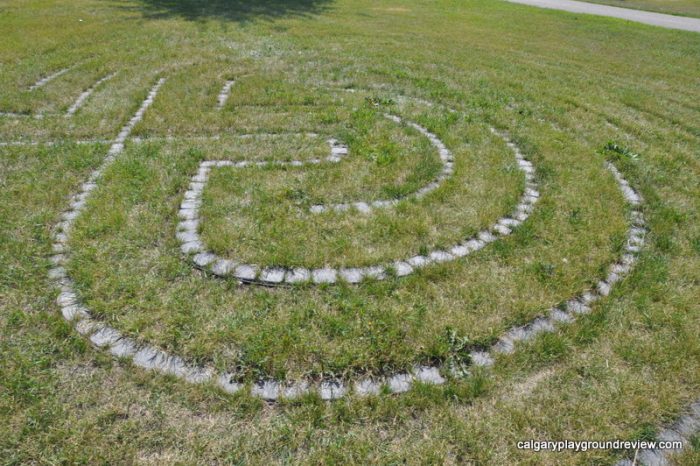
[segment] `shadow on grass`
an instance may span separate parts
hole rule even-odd
[[[243,23],[258,19],[271,20],[287,17],[299,17],[317,14],[325,10],[333,0],[132,0],[122,4],[123,8],[134,11],[140,11],[146,17],[152,19],[163,19],[177,17],[189,20],[217,20]]]

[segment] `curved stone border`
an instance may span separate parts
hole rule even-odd
[[[590,304],[609,294],[613,285],[629,273],[645,241],[645,223],[643,214],[640,208],[641,198],[629,185],[613,164],[606,162],[606,168],[613,174],[626,201],[631,207],[631,226],[627,233],[627,240],[624,253],[620,259],[609,267],[607,277],[600,281],[592,288],[571,299],[561,306],[550,309],[545,316],[539,317],[522,326],[513,327],[503,335],[499,339],[488,351],[471,351],[472,362],[476,365],[487,366],[492,365],[495,354],[508,354],[515,351],[515,345],[519,342],[528,340],[541,333],[554,331],[557,325],[561,323],[570,323],[576,320],[577,316],[591,312]]]
[[[453,246],[447,250],[434,250],[424,256],[418,255],[386,264],[353,268],[338,268],[328,267],[312,269],[302,267],[290,269],[275,267],[260,267],[256,264],[242,263],[220,257],[207,250],[198,233],[201,198],[207,179],[212,168],[222,166],[233,166],[237,167],[270,165],[268,162],[236,162],[208,161],[202,162],[199,170],[193,177],[188,189],[185,193],[178,215],[181,220],[178,226],[177,238],[181,243],[181,250],[184,254],[191,255],[193,263],[198,267],[219,277],[232,277],[242,282],[268,285],[293,284],[307,282],[318,284],[332,284],[342,280],[348,283],[358,283],[366,279],[385,279],[391,269],[399,278],[408,275],[418,269],[433,263],[449,262],[466,256],[502,236],[510,234],[514,228],[527,219],[539,197],[534,177],[534,167],[522,154],[515,144],[504,135],[492,130],[496,134],[503,138],[514,153],[520,170],[524,173],[526,180],[526,188],[512,216],[499,219],[491,228],[482,231],[477,235]],[[436,147],[441,148],[441,156],[445,152],[445,159],[451,160],[445,166],[451,173],[452,167],[451,154],[436,137],[423,128],[419,127],[434,139]],[[296,161],[288,164],[300,167],[304,162]],[[438,186],[427,186],[431,190]]]
[[[169,354],[155,347],[139,345],[135,340],[124,336],[117,330],[93,319],[88,309],[80,304],[71,280],[63,267],[67,257],[63,254],[68,230],[65,226],[54,244],[54,250],[59,253],[53,257],[54,266],[49,273],[49,278],[56,281],[61,290],[57,302],[66,320],[75,322],[76,330],[90,339],[93,345],[106,349],[115,356],[130,359],[136,366],[175,376],[192,383],[214,382],[227,393],[236,393],[246,386],[235,381],[235,374],[217,373],[212,367],[202,367],[186,363],[181,357]],[[626,251],[619,261],[611,265],[607,278],[599,282],[594,290],[590,290],[571,300],[562,309],[552,308],[547,317],[538,317],[525,326],[513,328],[507,332],[487,351],[475,350],[470,353],[472,366],[489,366],[493,364],[493,355],[500,353],[513,353],[516,343],[530,339],[541,332],[553,332],[558,325],[574,322],[578,315],[590,312],[589,304],[610,292],[611,286],[629,272],[644,241],[644,220],[639,208],[640,198],[612,165],[608,166],[633,209],[631,214],[632,225],[628,232]],[[410,372],[401,372],[383,377],[359,379],[349,384],[335,380],[328,380],[316,383],[307,380],[295,382],[266,380],[253,384],[249,391],[252,395],[268,400],[276,400],[280,398],[293,398],[314,391],[324,400],[331,400],[343,397],[351,391],[361,396],[379,394],[385,386],[390,393],[400,393],[408,391],[415,382],[439,385],[445,382],[444,372],[457,376],[468,376],[468,367],[417,366]],[[68,221],[64,215],[64,223],[71,224],[75,217],[69,210]],[[94,189],[94,183],[84,193]]]
[[[648,449],[639,451],[635,455],[634,460],[626,459],[621,460],[614,465],[617,466],[632,466],[636,465],[645,466],[665,466],[669,464],[669,456],[681,452],[685,445],[690,443],[692,437],[700,431],[700,399],[690,405],[687,413],[681,417],[669,427],[658,434],[656,440],[660,442],[681,442],[681,448],[675,449]]]
[[[245,386],[235,381],[235,374],[218,373],[212,368],[188,364],[181,358],[149,345],[139,345],[135,340],[124,336],[117,330],[93,318],[88,308],[80,303],[72,279],[66,274],[67,246],[72,224],[84,209],[88,195],[97,187],[97,181],[103,172],[123,150],[125,140],[153,101],[164,80],[160,78],[134,116],[121,130],[100,167],[93,171],[78,193],[71,198],[70,209],[63,213],[54,233],[52,266],[47,277],[56,284],[60,291],[56,301],[65,319],[74,323],[77,331],[88,338],[94,346],[106,349],[115,356],[129,359],[137,366],[175,376],[192,383],[214,382],[226,392],[235,393]],[[589,304],[610,292],[612,286],[629,272],[644,241],[644,220],[640,207],[641,199],[612,164],[605,164],[614,176],[625,198],[632,208],[632,225],[628,231],[628,240],[625,253],[618,262],[611,265],[608,276],[594,288],[569,301],[563,309],[551,309],[548,316],[536,318],[529,324],[509,330],[487,351],[471,351],[471,365],[486,366],[493,364],[493,353],[513,353],[517,342],[528,339],[541,332],[554,331],[556,325],[571,322],[580,314],[590,312]],[[340,398],[352,391],[359,395],[379,394],[384,386],[391,393],[401,393],[410,389],[413,383],[441,384],[446,381],[441,371],[460,376],[468,375],[468,367],[443,367],[437,366],[416,366],[411,372],[401,372],[377,378],[362,378],[350,383],[333,380],[322,381],[317,384],[312,381],[293,382],[269,380],[258,382],[251,387],[251,394],[272,401],[281,397],[292,398],[314,391],[324,400]],[[515,217],[506,222],[500,221],[494,228],[498,234],[508,234],[513,224],[509,221],[522,222],[531,210],[537,196],[526,194],[532,198]],[[515,150],[520,165],[531,184],[534,169],[531,164],[523,159],[515,145],[510,140],[507,144]],[[471,239],[482,246],[495,239],[494,233],[486,232],[487,238]],[[465,255],[472,249],[465,244],[460,252]],[[434,262],[433,253],[429,259]]]
[[[53,80],[64,74],[72,69],[78,65],[73,65],[73,66],[66,68],[61,69],[54,73],[42,78],[28,88],[29,91],[33,91],[44,86]],[[45,116],[43,114],[39,114],[33,115],[29,113],[24,113],[8,112],[0,111],[0,117],[11,118],[30,118],[41,119]]]
[[[217,104],[216,109],[219,110],[223,109],[228,99],[230,94],[231,88],[234,85],[235,81],[231,80],[227,80],[221,90],[217,97]]]
[[[77,111],[92,94],[100,85],[116,76],[116,72],[107,75],[97,81],[80,95],[67,111],[65,117],[72,117]]]
[[[423,127],[413,122],[406,121],[407,125],[413,128],[426,137],[437,150],[441,161],[443,165],[441,172],[435,180],[420,189],[414,193],[394,199],[377,200],[369,202],[360,201],[351,203],[339,203],[327,205],[323,204],[313,205],[310,210],[313,213],[321,213],[331,211],[341,212],[349,210],[353,208],[362,213],[370,213],[373,209],[384,208],[394,206],[404,199],[413,198],[419,199],[434,191],[448,178],[454,173],[454,163],[452,154],[438,137]],[[403,121],[399,116],[388,114],[384,114],[385,117],[400,125]]]
[[[61,76],[69,71],[77,65],[73,65],[73,66],[61,69],[56,72],[49,75],[39,80],[28,88],[32,91],[42,87],[47,84],[51,81]]]
[[[96,188],[96,181],[106,169],[123,150],[125,141],[135,125],[142,119],[146,110],[153,102],[158,91],[165,79],[161,78],[153,87],[135,114],[125,125],[112,143],[107,155],[100,166],[90,174],[87,181],[81,185],[81,190],[70,199],[70,208],[61,214],[61,221],[57,226],[54,236],[53,250],[57,255],[52,257],[52,261],[57,265],[63,264],[65,260],[63,253],[67,251],[67,242],[72,224],[85,207],[86,200],[92,190]],[[65,276],[65,270],[61,267],[52,269],[52,275],[69,281]]]

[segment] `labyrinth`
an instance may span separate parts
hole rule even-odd
[[[58,25],[74,13],[87,32],[75,45],[68,30],[46,25],[46,37],[12,38],[1,50],[0,134],[3,234],[2,316],[0,417],[7,416],[3,455],[12,464],[31,462],[241,463],[582,464],[694,464],[698,453],[700,365],[698,176],[698,120],[697,37],[640,26],[613,26],[625,45],[601,49],[600,18],[572,31],[557,25],[566,14],[534,11],[532,18],[559,43],[534,42],[529,52],[513,44],[533,34],[533,26],[520,25],[506,33],[499,18],[532,10],[508,4],[463,10],[449,3],[366,4],[363,17],[350,2],[263,2],[256,9],[225,1],[201,7],[195,2],[121,2],[120,6],[82,0],[59,15]],[[678,441],[671,449],[645,447],[536,452],[516,447],[517,440]],[[36,28],[43,18],[10,6],[5,17]],[[637,54],[637,76],[613,64],[620,53]],[[35,429],[23,427],[31,405],[46,413]],[[43,444],[67,441],[74,446],[54,457]],[[157,438],[135,441],[158,418]],[[68,426],[69,422],[91,433],[92,447]],[[453,49],[459,40],[473,43],[472,55]],[[660,62],[685,55],[691,57],[671,69]],[[107,446],[112,440],[125,447],[124,457]],[[59,11],[38,2],[35,11]],[[372,43],[365,31],[383,31]],[[33,448],[17,446],[25,434]],[[561,58],[575,48],[579,58]],[[423,36],[435,49],[420,47]]]

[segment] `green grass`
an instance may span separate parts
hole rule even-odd
[[[587,0],[593,3],[600,3],[618,7],[644,10],[674,15],[696,17],[700,17],[700,2],[697,0]]]
[[[478,1],[197,2],[80,0],[71,2],[6,2],[0,9],[0,110],[44,115],[42,119],[0,117],[0,141],[65,141],[55,146],[0,147],[0,463],[151,463],[610,464],[625,452],[535,453],[516,449],[518,439],[644,439],[675,418],[700,393],[699,294],[700,128],[700,36],[606,19],[539,11],[507,3]],[[130,143],[105,174],[74,229],[69,269],[79,292],[95,315],[124,333],[221,370],[238,369],[246,382],[263,377],[354,377],[459,357],[462,344],[487,344],[511,326],[521,324],[595,283],[619,254],[627,227],[627,207],[603,161],[611,159],[643,197],[650,234],[636,270],[578,322],[523,345],[515,355],[500,357],[493,369],[439,387],[419,386],[406,394],[323,402],[314,396],[270,405],[244,394],[229,396],[212,387],[191,385],[141,370],[91,347],[59,314],[47,277],[52,230],[69,197],[107,153],[106,144],[73,144],[75,140],[113,138],[160,75],[168,79],[133,135],[151,139]],[[175,235],[178,206],[201,160],[300,160],[328,155],[327,137],[349,143],[350,154],[338,164],[282,169],[214,169],[204,193],[202,238],[219,255],[265,264],[354,266],[392,260],[455,243],[512,211],[524,183],[509,149],[488,128],[505,129],[535,166],[542,197],[531,217],[515,233],[462,260],[428,268],[409,277],[351,286],[244,287],[197,272],[181,255]],[[412,193],[441,170],[435,149],[415,131],[382,118],[384,110],[417,122],[439,136],[455,155],[455,175],[429,196],[367,215],[307,213],[313,203],[390,198]],[[72,119],[62,116],[81,91],[112,70],[118,75],[99,88]],[[26,89],[40,77],[77,62],[78,66],[35,92]],[[237,80],[225,108],[216,111],[216,97],[227,78]],[[680,464],[697,464],[697,445],[691,445]],[[437,105],[401,100],[412,95]]]

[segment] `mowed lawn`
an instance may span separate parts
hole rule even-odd
[[[518,440],[651,440],[700,394],[700,36],[609,19],[547,11],[496,1],[364,1],[28,0],[0,4],[0,464],[347,464],[611,464],[634,453],[624,451],[536,452],[517,449]],[[492,368],[471,367],[469,376],[451,376],[443,386],[416,384],[408,393],[345,397],[328,403],[314,395],[268,403],[243,390],[231,396],[211,384],[196,385],[141,369],[94,347],[62,317],[48,276],[53,234],[70,196],[103,161],[113,140],[159,78],[166,80],[114,162],[105,171],[70,233],[68,272],[93,315],[133,339],[178,354],[187,361],[233,372],[247,386],[266,379],[347,381],[409,370],[418,364],[469,365],[468,348],[487,348],[510,328],[530,321],[596,284],[623,251],[631,211],[604,162],[612,162],[642,197],[647,241],[633,270],[576,322],[518,345],[514,354],[498,356]],[[182,253],[176,237],[179,205],[201,161],[305,161],[328,157],[330,138],[349,147],[342,161],[299,166],[213,169],[202,197],[200,237],[215,254],[250,263],[280,267],[365,267],[442,249],[472,236],[513,211],[526,184],[510,148],[490,128],[505,132],[534,167],[540,198],[529,218],[511,234],[464,258],[424,268],[409,276],[319,286],[308,284],[272,288],[239,284],[198,271]],[[454,158],[454,173],[424,198],[412,195],[439,175],[442,165],[434,145],[410,122],[428,130],[443,142]],[[397,205],[365,214],[355,211],[312,213],[313,205],[398,199]],[[675,460],[688,466],[700,463],[700,438],[695,438]],[[65,115],[82,92],[91,91],[72,116]],[[217,104],[226,81],[233,81],[227,100]],[[32,84],[61,70],[67,70],[34,90]]]

